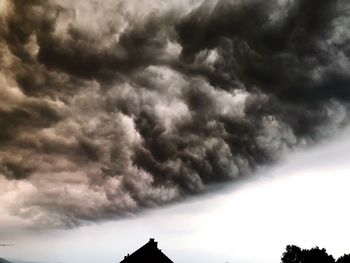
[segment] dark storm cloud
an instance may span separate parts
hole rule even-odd
[[[0,198],[9,208],[9,213],[29,220],[37,225],[60,227],[72,227],[84,222],[113,217],[183,199],[187,196],[204,191],[208,185],[219,182],[229,182],[252,172],[259,167],[274,161],[295,147],[313,142],[330,135],[348,122],[350,67],[348,45],[350,38],[349,3],[341,0],[220,1],[114,1],[38,1],[5,0],[1,7],[0,79],[2,103],[0,107],[0,181],[6,188]]]
[[[194,11],[178,24],[177,29],[183,49],[182,56],[186,59],[192,60],[199,51],[217,47],[223,58],[230,58],[219,61],[217,66],[220,74],[227,74],[249,84],[248,88],[257,86],[265,92],[272,93],[280,99],[293,102],[310,103],[327,100],[332,97],[341,100],[348,100],[349,93],[347,87],[349,80],[349,75],[344,72],[338,72],[334,64],[343,51],[335,45],[330,44],[332,34],[336,29],[334,24],[337,19],[345,18],[348,14],[348,4],[343,1],[332,1],[328,0],[320,1],[306,0],[308,1],[287,1],[285,5],[279,9],[275,1],[264,2],[260,1],[239,1],[235,2],[221,1],[214,8],[209,10],[204,5]],[[317,73],[321,75],[323,81],[316,81],[313,76]]]

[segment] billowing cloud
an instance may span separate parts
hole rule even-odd
[[[73,227],[82,223],[121,216],[147,208],[182,200],[191,195],[203,192],[209,185],[220,182],[230,182],[251,173],[260,166],[274,161],[295,147],[308,144],[330,135],[348,123],[350,94],[349,5],[346,0],[274,0],[164,1],[110,1],[0,0],[0,82],[1,86],[0,125],[0,199],[5,213],[24,219],[37,226],[62,227]]]

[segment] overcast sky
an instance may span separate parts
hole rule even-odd
[[[339,135],[350,123],[350,1],[346,0],[25,0],[0,0],[0,242],[14,243],[15,247],[0,247],[1,255],[48,262],[110,262],[137,248],[153,235],[173,260],[184,262],[198,259],[209,262],[233,260],[270,262],[278,260],[284,246],[292,242],[303,246],[324,245],[335,253],[344,250],[342,236],[347,230],[345,223],[348,219],[343,206],[348,197],[343,187],[348,186],[346,157],[349,150],[348,137]]]
[[[267,262],[278,262],[286,244],[295,244],[304,248],[316,246],[324,247],[336,257],[349,252],[348,237],[350,235],[348,203],[350,196],[348,189],[350,181],[350,166],[348,160],[350,149],[349,129],[344,134],[311,149],[298,151],[270,169],[262,171],[250,179],[232,186],[224,187],[221,191],[190,200],[185,204],[176,205],[147,212],[133,218],[96,224],[65,231],[21,231],[17,228],[8,229],[6,241],[16,245],[12,247],[0,247],[2,257],[45,262],[90,263],[98,261],[103,263],[116,262],[148,241],[153,236],[159,243],[159,247],[175,262],[249,262],[254,263]]]
[[[108,0],[104,1],[92,0],[0,0],[0,7],[0,67],[1,106],[0,111],[0,199],[4,213],[27,221],[29,225],[39,228],[73,228],[88,222],[97,222],[180,201],[204,192],[216,183],[233,183],[253,173],[262,166],[269,165],[297,147],[308,147],[321,140],[333,136],[349,122],[350,51],[349,1],[279,0],[190,0],[186,1],[156,0]]]

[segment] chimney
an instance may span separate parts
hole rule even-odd
[[[151,246],[155,246],[153,247],[157,248],[157,242],[155,242],[154,238],[150,238],[149,243],[153,245]]]

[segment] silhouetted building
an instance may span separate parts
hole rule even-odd
[[[123,260],[119,263],[173,263],[159,248],[158,250],[157,243],[153,238],[151,238],[148,243],[147,243],[143,246],[130,255],[125,256]]]

